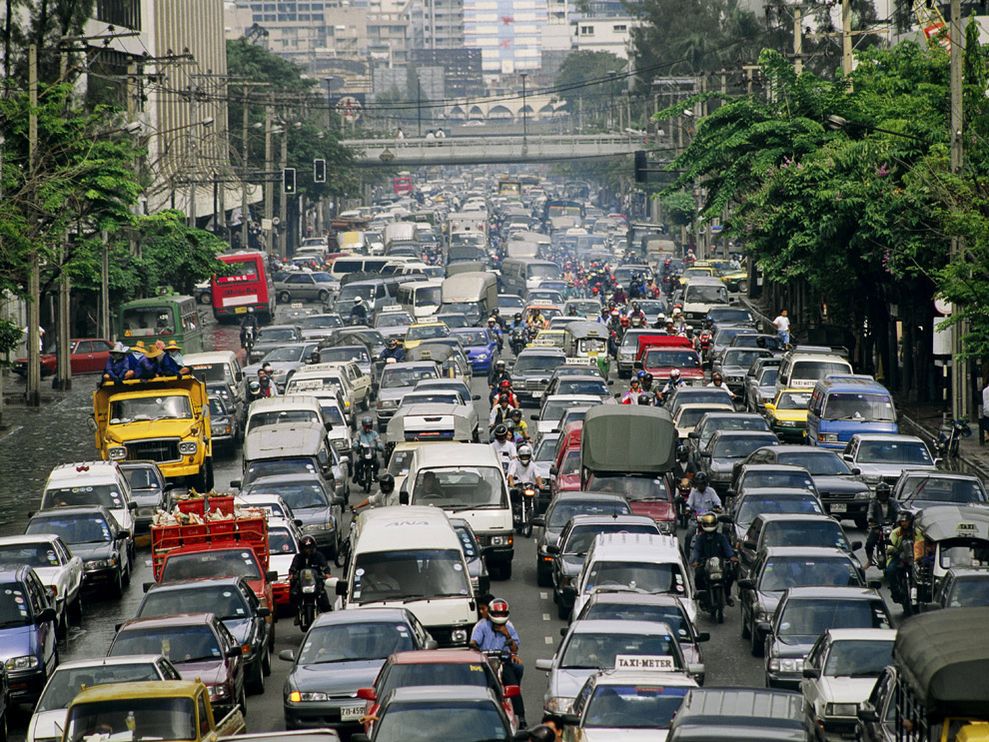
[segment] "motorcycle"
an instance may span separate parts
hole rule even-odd
[[[876,527],[878,534],[878,538],[875,549],[876,559],[876,566],[881,570],[885,570],[887,562],[887,549],[890,543],[889,539],[893,528],[893,524],[883,524]]]
[[[687,504],[691,488],[690,480],[685,478],[678,483],[677,489],[674,498],[674,504],[676,513],[677,523],[680,528],[686,528],[690,514]]]
[[[535,509],[535,499],[538,491],[534,483],[523,483],[513,490],[513,499],[517,501],[513,510],[516,531],[519,535],[530,537],[532,533],[532,519]]]
[[[510,341],[510,346],[514,355],[518,356],[525,347],[527,343],[524,332],[520,329],[514,329],[511,334]]]
[[[375,478],[377,466],[377,461],[376,452],[371,446],[361,443],[359,446],[356,477],[356,481],[362,488],[365,493],[369,493]]]
[[[972,432],[967,421],[963,419],[954,419],[942,425],[935,442],[935,457],[940,458],[957,458],[959,454],[959,446],[960,438],[967,438],[971,436]]]
[[[255,328],[248,326],[244,328],[242,345],[245,350],[245,356],[250,362],[255,343]]]
[[[706,560],[704,567],[706,583],[706,590],[705,609],[713,620],[720,624],[724,621],[725,594],[724,577],[724,566],[720,557],[712,557]]]
[[[303,632],[307,632],[318,614],[319,584],[320,577],[314,569],[304,567],[297,576],[298,588],[298,601],[297,608],[298,624]]]

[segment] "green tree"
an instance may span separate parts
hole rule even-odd
[[[609,52],[578,50],[567,55],[562,63],[554,85],[559,91],[559,96],[566,100],[572,116],[576,116],[581,108],[582,101],[586,100],[585,112],[590,114],[594,111],[599,122],[607,118],[607,108],[611,100],[620,100],[627,89],[628,83],[625,74],[629,62]]]

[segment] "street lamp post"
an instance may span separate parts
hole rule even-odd
[[[527,89],[526,85],[528,72],[521,72],[522,86],[522,91],[523,105],[522,109],[523,127],[523,152],[527,152]]]

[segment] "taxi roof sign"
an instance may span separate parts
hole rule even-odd
[[[639,655],[616,655],[615,664],[615,670],[653,671],[664,672],[674,671],[677,669],[673,657],[669,656]]]

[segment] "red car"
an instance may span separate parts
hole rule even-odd
[[[557,453],[553,468],[550,472],[554,475],[550,486],[552,499],[561,492],[572,491],[579,491],[581,487],[581,469],[580,465],[581,455],[582,421],[578,424],[574,423],[568,426],[557,446]]]
[[[484,655],[474,650],[441,649],[398,652],[390,656],[379,672],[372,688],[358,689],[357,697],[368,702],[365,725],[366,734],[370,735],[374,716],[380,711],[380,699],[384,699],[390,691],[400,688],[413,686],[460,685],[487,687],[501,700],[501,704],[513,727],[517,726],[511,701],[521,693],[519,685],[502,686]]]
[[[78,338],[70,340],[70,364],[72,374],[83,374],[98,373],[102,371],[108,359],[112,343],[108,340],[96,338]],[[56,371],[56,355],[52,353],[42,353],[41,358],[41,373],[42,377],[53,375]],[[14,361],[13,371],[24,378],[27,372],[27,358],[19,358]]]

